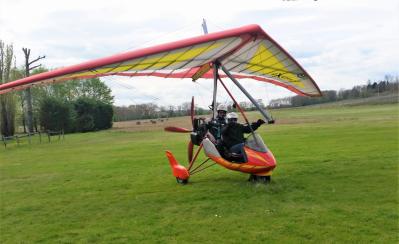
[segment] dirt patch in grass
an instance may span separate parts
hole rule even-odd
[[[189,116],[185,116],[183,117],[169,118],[142,120],[137,120],[118,122],[114,122],[112,130],[129,131],[153,131],[162,130],[166,127],[171,126],[181,127],[189,129],[191,129],[191,125],[190,118]]]

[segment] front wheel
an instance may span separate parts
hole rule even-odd
[[[188,179],[183,179],[176,177],[177,183],[180,184],[184,185],[188,183]]]

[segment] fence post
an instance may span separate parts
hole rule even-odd
[[[2,139],[4,143],[5,149],[6,147],[7,143],[6,145],[6,140],[4,136],[2,134]]]

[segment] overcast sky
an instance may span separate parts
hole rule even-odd
[[[31,49],[32,58],[42,55],[47,55],[42,64],[50,69],[69,65],[126,51],[193,36],[202,35],[202,18],[206,18],[209,32],[218,31],[250,24],[258,24],[296,59],[314,78],[321,90],[349,88],[357,84],[366,84],[368,79],[375,80],[382,79],[385,74],[399,75],[399,0],[353,0],[349,1],[329,0],[273,0],[241,1],[223,0],[179,1],[170,0],[158,1],[128,1],[46,0],[0,0],[0,39],[14,45],[18,66],[23,63],[21,47],[27,47]],[[107,77],[102,79],[112,88],[116,105],[135,104],[145,102],[154,102],[162,105],[177,104],[189,101],[193,94],[199,105],[206,106],[211,100],[211,82],[204,80],[194,83],[189,80],[177,80],[142,77],[134,78]],[[249,80],[241,80],[254,97],[267,101],[274,98],[288,96],[295,94],[280,87]],[[225,93],[219,93],[219,100],[223,102],[230,101]],[[245,99],[237,89],[231,89],[241,102]]]

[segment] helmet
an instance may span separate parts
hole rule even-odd
[[[227,119],[238,119],[238,117],[237,113],[233,112],[231,112],[227,114]]]
[[[226,105],[222,104],[219,104],[217,108],[217,111],[226,111],[227,113],[227,109]]]

